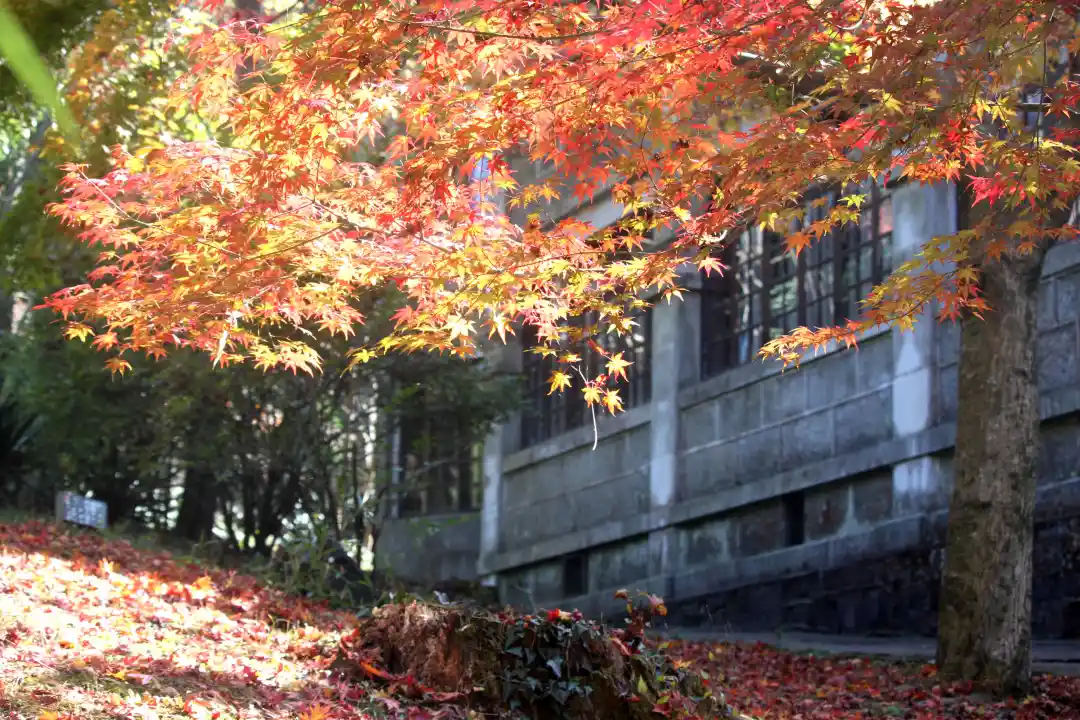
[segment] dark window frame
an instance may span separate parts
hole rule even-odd
[[[763,344],[800,326],[829,327],[859,316],[859,302],[866,297],[872,287],[884,280],[891,268],[890,248],[893,229],[891,189],[875,182],[856,191],[869,197],[861,208],[859,221],[833,228],[826,236],[815,241],[796,258],[786,251],[783,233],[745,228],[715,253],[728,269],[722,276],[716,273],[702,278],[701,327],[701,375],[704,380],[751,361]],[[823,218],[843,194],[835,187],[808,192],[801,201],[805,212],[794,231]],[[814,203],[825,197],[824,206]]]
[[[559,365],[555,357],[529,351],[539,345],[535,328],[525,327],[522,334],[523,356],[522,368],[525,384],[526,406],[521,409],[519,447],[524,449],[588,424],[592,417],[582,392],[583,380],[571,372],[571,386],[555,393],[549,393],[551,375]],[[630,313],[637,324],[630,332],[620,335],[605,332],[589,335],[576,342],[570,342],[558,349],[575,353],[581,357],[580,369],[590,379],[605,372],[607,359],[590,346],[590,339],[610,354],[622,352],[623,358],[632,364],[625,370],[627,378],[608,383],[607,387],[618,391],[625,409],[647,405],[651,400],[651,376],[652,314],[646,309]],[[569,326],[583,329],[590,325],[595,326],[596,316],[590,313],[584,317],[570,319]]]
[[[588,562],[589,556],[587,552],[578,552],[563,557],[563,596],[569,598],[587,594],[589,588],[588,575]]]
[[[482,440],[466,429],[447,424],[447,420],[435,412],[420,409],[398,417],[398,436],[396,464],[400,471],[400,486],[396,494],[398,516],[404,518],[476,512],[482,507]]]
[[[588,424],[592,416],[582,394],[583,381],[576,373],[571,373],[571,386],[549,395],[550,377],[558,365],[556,358],[529,352],[539,345],[534,327],[526,327],[522,333],[524,390],[526,402],[520,413],[519,449],[524,449]],[[603,332],[588,334],[579,341],[568,343],[559,350],[572,352],[582,357],[580,369],[590,379],[606,371],[606,359],[590,347],[589,340],[594,341],[609,354],[620,352],[631,365],[625,370],[627,378],[608,383],[607,387],[618,391],[625,410],[651,402],[651,377],[652,315],[647,308],[630,312],[630,316],[637,324],[633,330],[620,336],[614,333]],[[656,229],[649,226],[655,217],[651,209],[642,208],[631,217],[624,217],[597,232],[596,238],[608,231],[623,236],[631,232],[625,224],[638,217],[646,223],[646,231],[641,233],[646,245],[655,237]],[[573,318],[567,323],[570,327],[582,329],[596,324],[597,315],[590,313],[583,317]],[[631,252],[623,250],[615,253],[612,259],[624,259],[632,256]]]
[[[806,542],[806,507],[804,491],[797,491],[783,496],[782,501],[785,519],[785,547],[791,547],[801,545]]]

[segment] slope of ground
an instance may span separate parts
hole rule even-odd
[[[129,543],[39,522],[0,525],[0,717],[16,720],[102,720],[106,718],[228,720],[482,717],[418,687],[407,678],[369,682],[336,680],[330,669],[341,640],[358,627],[358,619],[258,585],[253,578],[178,561],[167,553],[137,550]],[[818,658],[779,651],[764,645],[734,645],[672,641],[665,647],[680,663],[706,673],[713,687],[723,688],[729,702],[745,714],[765,720],[886,717],[919,719],[962,718],[1080,718],[1080,682],[1070,678],[1039,678],[1037,696],[1012,703],[981,704],[958,688],[940,688],[930,666],[884,664],[867,660]]]

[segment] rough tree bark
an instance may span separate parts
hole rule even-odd
[[[1049,243],[1026,255],[1010,254],[993,263],[974,257],[981,270],[980,287],[992,310],[981,319],[967,315],[962,322],[954,476],[940,597],[937,662],[941,679],[973,682],[980,689],[996,695],[1023,694],[1031,685],[1031,606],[1037,459],[1040,445],[1040,422],[1036,348],[1040,278]],[[1024,119],[1025,127],[1044,137],[1062,123],[1075,130],[1080,119],[1046,115],[1042,110],[1043,88],[1052,87],[1063,74],[1075,77],[1080,71],[1080,56],[1065,52],[1057,63],[1053,51],[1043,48],[1050,60],[1040,86],[1024,88],[1025,98],[1037,92],[1034,120],[1028,107]],[[966,182],[958,200],[961,227],[974,227],[989,218],[991,228],[1006,229],[1018,216],[1000,208],[991,211],[984,202],[975,208]],[[1044,203],[1046,227],[1060,227],[1075,221],[1076,199],[1050,196]],[[989,133],[1008,132],[1001,124],[986,127]]]
[[[1031,680],[1031,598],[1036,470],[1040,424],[1036,363],[1037,299],[1045,248],[1026,256],[1008,258],[982,265],[981,290],[993,309],[981,319],[968,315],[962,322],[954,486],[949,513],[946,553],[941,586],[937,662],[942,678],[973,681],[981,690],[998,695],[1026,692]]]

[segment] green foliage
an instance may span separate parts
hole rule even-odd
[[[139,363],[139,370],[122,383],[112,382],[107,372],[103,373],[91,347],[63,341],[58,328],[37,312],[26,317],[18,335],[5,337],[7,385],[25,411],[41,418],[38,431],[25,450],[24,474],[30,481],[24,501],[35,507],[47,506],[54,492],[60,489],[90,492],[110,503],[110,510],[125,516],[141,503],[148,502],[167,485],[169,474],[162,459],[168,455],[169,431],[177,426],[174,410],[162,392],[169,375],[185,363],[183,357],[169,367],[154,368],[147,362]]]
[[[645,642],[645,631],[654,616],[667,613],[660,598],[642,593],[643,602],[627,602],[626,628],[610,633],[600,625],[586,620],[580,612],[549,611],[543,614],[504,618],[508,623],[504,641],[501,684],[504,703],[530,717],[574,718],[583,716],[583,710],[601,711],[617,700],[638,703],[650,717],[652,707],[661,708],[668,717],[699,717],[693,713],[705,707],[720,708],[717,717],[731,717],[722,697],[715,698],[706,689],[700,676],[676,666],[668,657],[649,648]],[[619,674],[624,678],[617,685],[619,698],[595,697],[596,688],[606,686]],[[627,597],[623,590],[617,597]]]
[[[276,543],[343,543],[358,557],[357,527],[377,526],[389,477],[388,413],[410,417],[432,412],[448,427],[472,428],[477,438],[514,403],[510,377],[489,377],[483,367],[454,358],[422,355],[389,357],[347,370],[347,342],[323,337],[327,368],[315,378],[282,372],[263,373],[249,366],[214,368],[204,356],[181,352],[159,361],[133,356],[131,373],[114,378],[101,366],[99,353],[89,344],[67,342],[50,315],[34,311],[24,320],[19,334],[4,338],[5,365],[12,393],[26,413],[41,418],[38,431],[26,446],[22,473],[24,505],[47,510],[57,489],[89,493],[109,503],[111,521],[128,518],[154,529],[174,528],[188,499],[205,499],[208,504],[185,515],[199,524],[183,528],[188,537],[215,536],[238,552],[268,555]],[[371,319],[364,331],[374,335],[385,331],[376,300],[371,300]],[[384,415],[373,422],[376,408]]]
[[[6,62],[6,66],[12,74],[25,85],[30,95],[36,102],[49,110],[70,142],[78,145],[78,132],[74,118],[59,96],[55,79],[36,50],[33,40],[27,35],[18,19],[4,4],[0,2],[0,54]]]
[[[597,631],[593,624],[584,621],[579,612],[568,621],[563,621],[557,616],[546,620],[532,615],[515,619],[505,635],[504,652],[508,659],[502,676],[503,699],[511,709],[519,710],[527,708],[541,711],[544,717],[564,717],[566,708],[574,698],[587,699],[594,689],[585,681],[591,673],[600,669],[594,666],[591,655],[581,650]]]
[[[187,66],[185,53],[176,43],[168,44],[168,31],[177,18],[170,0],[131,0],[117,4],[108,0],[77,1],[73,0],[25,0],[8,4],[53,73],[64,79],[66,102],[78,124],[78,135],[65,145],[54,138],[46,108],[30,97],[4,64],[0,69],[0,290],[27,290],[44,294],[64,285],[81,282],[97,256],[97,249],[81,248],[70,232],[44,213],[45,205],[58,200],[59,163],[71,160],[87,164],[91,174],[108,169],[107,148],[132,141],[141,145],[165,131],[178,139],[205,139],[206,132],[195,118],[174,120],[163,115],[164,92]]]
[[[23,411],[18,405],[10,388],[0,380],[0,499],[11,504],[18,493],[25,451],[33,439],[33,435],[37,426],[36,419]]]
[[[366,582],[366,588],[352,587],[342,581],[337,581],[330,567],[331,554],[339,547],[325,526],[317,524],[306,539],[297,538],[283,542],[276,548],[274,560],[262,566],[257,574],[263,581],[288,593],[327,603],[330,607],[355,609],[357,604],[354,592],[363,592],[373,601],[376,594],[370,576]]]

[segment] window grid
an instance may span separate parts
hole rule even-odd
[[[716,254],[728,269],[722,277],[715,273],[703,278],[702,299],[702,377],[711,377],[752,360],[762,345],[801,326],[828,327],[859,317],[860,303],[875,285],[883,281],[891,266],[890,250],[893,225],[891,196],[876,183],[860,192],[868,196],[858,221],[835,229],[809,246],[796,258],[786,251],[785,235],[753,228],[742,231],[736,241],[727,243]],[[806,196],[803,221],[793,224],[792,232],[825,218],[838,199],[839,192],[829,191]],[[825,203],[813,204],[823,197]]]
[[[481,458],[478,443],[465,431],[447,425],[432,413],[416,413],[404,418],[400,425],[399,466],[403,469],[403,488],[398,497],[398,509],[400,517],[410,517],[479,510],[481,498],[479,462]]]
[[[591,419],[591,413],[582,394],[583,380],[575,374],[571,374],[571,387],[549,394],[551,375],[559,365],[556,358],[528,351],[539,345],[535,329],[529,326],[523,334],[523,371],[527,404],[521,413],[521,448],[528,447],[584,425]],[[630,332],[620,335],[602,332],[593,335],[591,339],[609,354],[623,352],[623,358],[632,364],[625,371],[628,378],[607,383],[608,388],[617,390],[626,409],[646,404],[651,400],[650,325],[651,314],[646,311],[636,311],[630,315],[637,322]],[[594,350],[585,339],[568,344],[565,349],[581,356],[580,370],[590,379],[606,371],[606,358]],[[595,324],[595,315],[590,314],[583,318],[575,318],[569,323],[573,327],[584,328]]]

